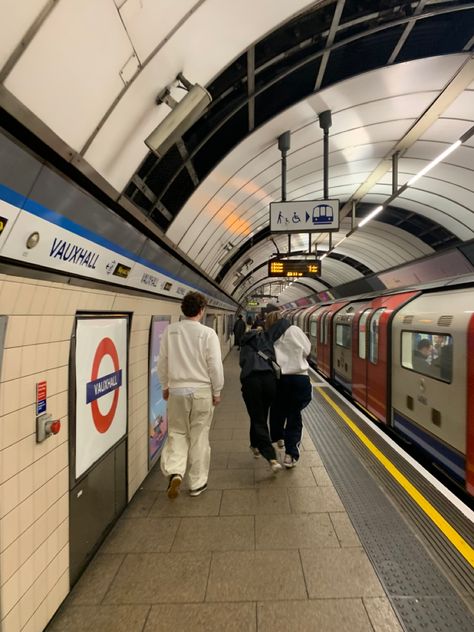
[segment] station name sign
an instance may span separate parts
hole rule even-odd
[[[321,276],[321,261],[316,259],[292,260],[273,259],[268,262],[268,276],[273,277],[298,278],[302,277],[317,278]]]
[[[339,230],[339,200],[334,200],[329,200],[296,201],[290,202],[275,202],[270,204],[270,232],[296,233],[305,232],[311,233],[335,231]]]

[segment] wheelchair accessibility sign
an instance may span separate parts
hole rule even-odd
[[[277,202],[270,204],[270,228],[271,232],[282,232],[286,233],[295,232],[322,232],[335,231],[339,230],[339,200],[315,200],[311,201]]]

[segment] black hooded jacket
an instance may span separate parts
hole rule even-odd
[[[263,332],[252,330],[244,334],[240,342],[241,349],[239,361],[241,368],[241,373],[240,377],[241,381],[250,375],[256,373],[272,372],[273,370],[270,362],[258,355],[258,351],[261,351],[275,362],[274,342],[280,338],[290,325],[290,322],[284,319],[280,319],[274,323],[270,329]]]

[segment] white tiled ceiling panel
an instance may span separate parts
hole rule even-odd
[[[80,150],[92,132],[123,87],[119,72],[133,54],[133,49],[114,4],[108,0],[60,0],[56,5],[41,28],[15,66],[5,83],[6,87],[29,109],[75,150]]]
[[[0,68],[4,65],[28,30],[32,25],[45,6],[49,4],[48,0],[31,0],[19,2],[18,0],[1,0],[1,13],[4,18],[0,20]]]
[[[147,152],[144,140],[170,110],[166,105],[155,106],[155,97],[182,72],[189,81],[205,85],[225,66],[262,34],[262,28],[270,29],[310,3],[306,0],[295,0],[289,3],[285,0],[261,0],[257,3],[247,0],[207,0],[194,3],[196,10],[190,14],[183,14],[182,22],[149,62],[131,85],[110,114],[85,154],[85,159],[117,189],[121,190]],[[130,12],[136,29],[134,37],[140,39],[140,47],[146,54],[151,46],[150,37],[154,27],[161,23],[160,13],[151,1],[142,5],[143,16],[138,11],[139,7],[135,4],[135,10]],[[175,15],[182,12],[181,2],[169,3]],[[172,95],[178,100],[183,96],[182,91]],[[127,12],[127,2],[122,8],[122,14]],[[161,2],[162,7],[168,3]]]

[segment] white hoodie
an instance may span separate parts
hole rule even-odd
[[[162,335],[157,367],[158,377],[163,389],[170,388],[199,388],[211,386],[213,396],[219,396],[224,383],[223,367],[219,340],[214,330],[194,320],[185,319],[168,326]]]
[[[311,348],[311,344],[309,340],[302,330],[298,326],[291,325],[279,339],[275,341],[274,346],[277,362],[281,368],[282,375],[291,375],[296,374],[303,375],[307,375],[309,366],[306,359],[310,352]]]

